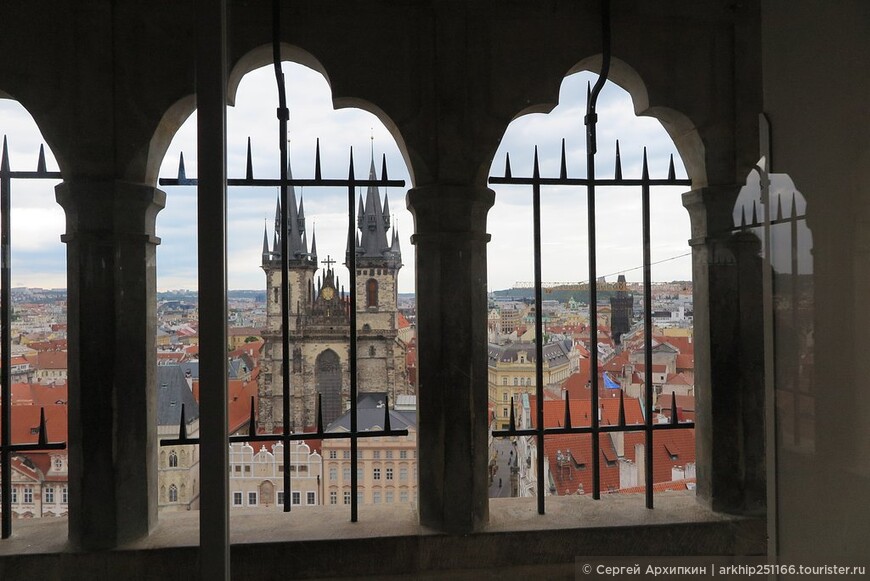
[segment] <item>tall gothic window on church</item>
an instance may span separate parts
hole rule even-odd
[[[341,415],[341,372],[339,356],[333,350],[327,350],[318,355],[316,362],[316,369],[315,376],[317,392],[321,394],[321,401],[324,424],[328,424]]]
[[[366,284],[366,307],[377,307],[378,303],[378,281],[375,279],[369,279]]]

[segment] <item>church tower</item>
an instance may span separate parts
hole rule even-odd
[[[615,344],[620,346],[622,336],[630,331],[633,317],[633,305],[634,297],[627,289],[626,279],[624,275],[619,275],[617,281],[617,292],[610,297],[611,311],[611,335]]]
[[[290,187],[288,227],[290,250],[288,261],[290,300],[288,323],[291,429],[298,431],[316,425],[317,394],[321,396],[322,414],[325,425],[344,413],[349,406],[350,296],[340,284],[330,256],[322,262],[323,268],[319,276],[315,238],[308,251],[302,202],[296,207],[295,191]],[[358,338],[358,391],[387,393],[392,404],[398,395],[410,393],[405,370],[405,349],[398,336],[397,275],[402,265],[398,234],[392,228],[388,202],[373,185],[367,189],[365,200],[359,199],[358,234],[351,245],[356,253],[357,279],[356,289]],[[264,233],[262,262],[267,284],[267,320],[258,386],[259,402],[259,427],[268,433],[282,426],[281,248],[280,205],[276,214],[274,242],[270,251],[268,233]],[[376,179],[373,159],[368,179]]]

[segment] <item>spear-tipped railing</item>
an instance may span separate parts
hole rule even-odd
[[[4,135],[0,160],[0,349],[2,353],[0,357],[0,405],[2,409],[0,441],[0,503],[2,538],[10,538],[12,530],[12,493],[11,462],[13,454],[21,452],[64,449],[67,445],[62,442],[49,442],[45,423],[44,408],[40,408],[40,417],[37,442],[13,444],[11,434],[12,416],[11,393],[11,197],[11,184],[13,179],[60,180],[61,176],[60,172],[49,172],[46,168],[44,146],[40,145],[36,171],[12,171],[10,162],[6,137]]]
[[[539,513],[544,514],[544,437],[560,434],[591,434],[593,499],[600,499],[600,433],[645,431],[646,506],[653,508],[653,434],[655,430],[694,428],[694,422],[654,424],[653,417],[650,226],[650,187],[691,185],[691,180],[676,178],[672,155],[670,159],[667,179],[650,178],[645,148],[641,178],[623,178],[619,141],[616,142],[614,178],[597,178],[595,174],[595,157],[597,150],[596,128],[598,117],[596,111],[598,96],[607,80],[610,64],[610,33],[609,0],[602,0],[602,67],[594,87],[587,87],[587,107],[584,122],[586,126],[586,177],[572,178],[568,176],[568,163],[564,138],[561,149],[559,177],[542,177],[540,173],[537,146],[534,155],[532,176],[519,178],[512,174],[509,155],[506,155],[504,176],[490,177],[489,183],[495,185],[528,185],[532,186],[534,267],[536,378],[536,409],[534,427],[516,428],[513,397],[511,401],[509,429],[492,431],[494,437],[536,436],[537,504]],[[580,186],[586,188],[587,203],[590,357],[590,426],[572,426],[569,396],[566,392],[564,426],[546,428],[544,419],[541,247],[541,222],[540,203],[542,186]],[[624,393],[621,388],[618,425],[601,426],[599,419],[599,385],[597,297],[596,238],[595,209],[596,189],[600,187],[640,187],[642,196],[644,295],[644,337],[645,355],[644,424],[625,424]]]

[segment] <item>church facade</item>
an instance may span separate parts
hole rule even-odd
[[[313,231],[309,248],[302,200],[297,207],[295,190],[291,187],[288,193],[288,228],[286,234],[289,238],[288,277],[289,292],[288,337],[290,345],[290,428],[297,431],[316,425],[317,394],[321,395],[323,421],[326,426],[345,412],[349,405],[350,297],[334,268],[335,261],[328,257],[319,264]],[[393,403],[398,395],[410,393],[405,368],[405,348],[398,336],[397,276],[402,264],[398,233],[391,226],[388,200],[381,201],[379,189],[371,185],[359,202],[357,235],[351,249],[349,240],[345,264],[349,264],[350,252],[356,252],[357,368],[359,392],[386,392]],[[282,239],[279,202],[270,250],[268,231],[264,232],[262,267],[266,275],[267,326],[265,330],[258,389],[258,427],[267,433],[282,427],[283,413],[281,302],[281,259]],[[369,179],[376,179],[373,159]]]

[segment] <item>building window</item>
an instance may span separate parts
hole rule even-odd
[[[362,492],[358,492],[357,495],[357,497],[358,505],[362,505],[364,502],[364,496]]]
[[[277,502],[278,506],[283,506],[285,500],[284,493],[283,491],[279,491],[277,494]]]
[[[13,487],[12,490],[12,503],[17,505],[18,501],[18,491],[17,487]]]
[[[402,459],[407,459],[407,450],[401,450],[399,454],[399,458]]]
[[[374,468],[373,471],[373,479],[376,480],[380,480],[381,475],[381,471],[380,468]]]
[[[373,504],[377,505],[381,503],[381,494],[379,491],[375,491],[372,496],[373,500]]]
[[[307,492],[306,499],[308,505],[315,505],[316,503],[316,497],[315,492]]]
[[[344,469],[343,467],[343,480],[347,483],[350,479],[350,469],[349,467],[345,467]]]
[[[385,472],[385,476],[386,480],[393,480],[393,468],[386,468]]]
[[[406,481],[408,476],[408,471],[407,467],[400,467],[399,472],[399,477],[400,481]]]
[[[387,459],[392,459],[393,457],[393,451],[391,450],[387,450],[385,453]]]
[[[375,279],[369,279],[366,283],[366,306],[370,308],[377,307],[378,303],[378,281]]]
[[[233,505],[236,506],[242,506],[243,499],[242,492],[234,492],[233,495]]]
[[[61,488],[61,503],[63,504],[67,504],[68,502],[68,488],[65,486]]]
[[[502,381],[503,386],[507,386],[508,384],[508,378],[503,376]]]
[[[373,459],[380,459],[381,457],[380,452],[379,450],[375,450],[374,452],[373,450]]]
[[[401,491],[400,494],[400,502],[403,503],[407,503],[409,499],[407,491]]]
[[[335,450],[330,450],[329,453],[329,458],[332,459],[336,459],[337,457],[337,451]]]
[[[336,481],[337,479],[337,468],[333,466],[329,468],[329,480],[332,481]]]
[[[350,459],[350,451],[348,450],[344,450],[343,453],[343,459]]]
[[[61,458],[59,457],[55,457],[53,462],[54,466],[54,469],[58,471],[62,470],[63,466],[63,462]]]
[[[293,491],[291,494],[291,501],[292,505],[300,505],[301,503],[301,493],[297,491]]]
[[[175,450],[171,450],[169,454],[169,466],[170,468],[175,467],[177,467],[178,463],[178,458],[176,453]]]
[[[54,488],[52,487],[47,487],[45,490],[45,502],[48,504],[52,504],[55,502],[54,495]]]
[[[343,504],[348,505],[351,503],[351,493],[348,491],[344,491],[343,496]]]
[[[337,492],[335,491],[331,491],[330,494],[330,505],[337,505]]]
[[[251,506],[256,506],[258,503],[258,497],[257,492],[248,492],[248,505]]]
[[[394,493],[391,491],[386,491],[385,494],[385,503],[388,504],[392,504],[394,501]]]
[[[376,355],[376,349],[374,346],[370,346],[369,349],[369,356],[371,357],[375,357]]]
[[[178,488],[174,484],[169,487],[168,495],[169,493],[169,502],[177,502],[178,500]]]
[[[29,504],[33,502],[33,487],[25,487],[23,490],[23,501],[25,504]]]
[[[505,392],[503,394],[503,402],[506,403],[508,402],[508,394],[509,393]]]
[[[358,482],[359,481],[363,481],[364,477],[364,469],[362,468],[358,468],[357,475]]]
[[[513,379],[513,385],[516,386],[518,385],[518,379],[519,378],[515,377]]]

